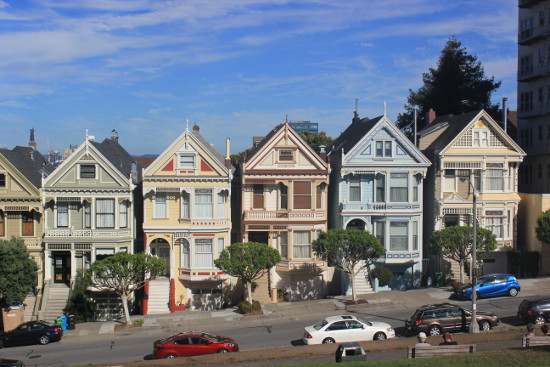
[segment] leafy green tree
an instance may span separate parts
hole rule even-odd
[[[0,240],[0,306],[4,307],[21,304],[29,291],[33,290],[37,282],[37,264],[30,256],[23,239],[13,237],[9,240]]]
[[[230,275],[239,278],[243,283],[247,290],[247,300],[252,304],[252,282],[258,279],[269,269],[281,261],[281,256],[279,252],[266,244],[253,242],[247,242],[243,243],[233,243],[221,252],[218,259],[214,260],[216,266]]]
[[[319,152],[319,148],[322,144],[326,147],[326,151],[328,151],[332,145],[335,139],[329,136],[327,136],[325,132],[321,132],[317,133],[308,131],[304,131],[299,134],[308,144],[315,152]]]
[[[550,244],[550,209],[540,214],[537,219],[537,224],[536,233],[537,239],[547,244]]]
[[[128,307],[128,300],[131,293],[143,287],[147,281],[153,279],[166,272],[166,264],[160,259],[145,253],[131,254],[124,252],[119,252],[114,255],[93,263],[88,271],[88,275],[91,279],[95,287],[104,291],[111,291],[118,295],[121,299],[124,311],[125,319],[127,324],[131,323]]]
[[[92,319],[96,310],[95,303],[90,298],[88,294],[88,287],[92,285],[91,279],[87,276],[83,270],[79,269],[76,274],[70,296],[65,309],[67,313],[74,316],[75,322],[86,322]]]
[[[236,167],[241,163],[243,162],[245,154],[249,154],[252,149],[254,148],[250,148],[238,153],[230,155],[231,164],[235,167]]]
[[[370,265],[386,252],[385,248],[381,244],[378,238],[377,238],[369,232],[356,229],[331,229],[326,232],[322,232],[317,240],[312,242],[312,247],[316,254],[325,261],[348,274],[351,280],[352,294],[353,300],[356,300],[355,287],[355,276],[360,270],[365,269],[368,271]]]
[[[461,226],[452,226],[433,232],[429,242],[430,251],[434,254],[441,254],[447,258],[458,262],[461,270],[460,275],[460,282],[464,284],[464,276],[463,274],[464,264],[470,259],[473,252],[473,227]],[[496,249],[496,236],[489,230],[477,227],[476,230],[476,256],[478,260],[482,253],[492,251]]]
[[[497,117],[498,105],[491,104],[491,94],[500,87],[501,81],[495,82],[494,77],[487,78],[483,67],[476,56],[470,55],[458,40],[454,36],[449,38],[439,57],[437,68],[429,68],[428,72],[423,74],[423,86],[416,91],[409,90],[410,94],[404,107],[406,112],[398,115],[397,122],[398,126],[410,136],[412,132],[412,124],[414,120],[414,110],[418,110],[417,121],[419,130],[426,125],[425,115],[431,107],[440,116],[451,114],[457,115],[475,110],[484,109],[493,116]]]

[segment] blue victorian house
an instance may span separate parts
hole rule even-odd
[[[352,228],[367,230],[379,238],[387,253],[379,258],[375,266],[383,265],[392,271],[393,279],[389,285],[389,289],[406,289],[420,285],[422,274],[422,223],[423,219],[422,186],[430,162],[387,116],[360,119],[356,114],[351,124],[336,140],[329,155],[332,168],[329,201],[330,205],[329,228]],[[368,271],[359,271],[355,278],[356,292],[360,294],[372,292],[371,281]],[[346,294],[351,293],[350,280],[345,278],[344,283]]]

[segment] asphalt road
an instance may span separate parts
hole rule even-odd
[[[65,366],[82,365],[90,363],[111,363],[152,359],[152,341],[182,330],[181,324],[168,327],[146,328],[93,336],[81,337],[65,337],[61,341],[44,346],[37,345],[0,349],[0,356],[4,358],[13,358],[23,360],[27,366]],[[252,323],[232,322],[211,319],[205,327],[208,331],[236,338],[241,350],[249,350],[270,347],[276,347],[293,345],[297,347],[303,345],[301,341],[304,326],[311,325],[327,315],[308,315],[307,317],[293,318],[283,318],[271,320],[259,319]],[[375,308],[371,307],[357,308],[355,315],[363,319],[388,322],[396,331],[399,337],[404,337],[404,319],[410,317],[414,310],[394,307],[390,305],[383,305]],[[518,325],[515,315],[518,305],[524,298],[520,296],[515,298],[503,297],[478,300],[478,310],[495,312],[499,317],[502,325]],[[472,302],[466,301],[454,301],[452,302],[468,308]],[[383,358],[392,358],[392,354],[386,352]],[[400,358],[397,353],[393,358]]]

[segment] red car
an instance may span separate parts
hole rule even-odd
[[[154,350],[153,355],[155,359],[195,356],[205,354],[219,353],[236,352],[239,350],[238,344],[234,340],[230,338],[200,331],[194,332],[185,332],[168,337],[154,342]]]

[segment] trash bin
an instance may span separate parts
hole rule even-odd
[[[67,330],[67,317],[65,316],[61,316],[56,319],[56,323],[61,326],[62,330],[65,331]],[[57,321],[58,320],[60,321]]]
[[[438,287],[442,287],[444,285],[443,282],[443,273],[441,272],[437,272],[434,274],[435,280],[435,285]]]
[[[75,322],[74,315],[68,315],[67,318],[67,329],[70,330],[74,330],[75,328]]]
[[[55,319],[54,322],[57,325],[62,329],[63,327],[63,322],[61,318],[59,317]]]

